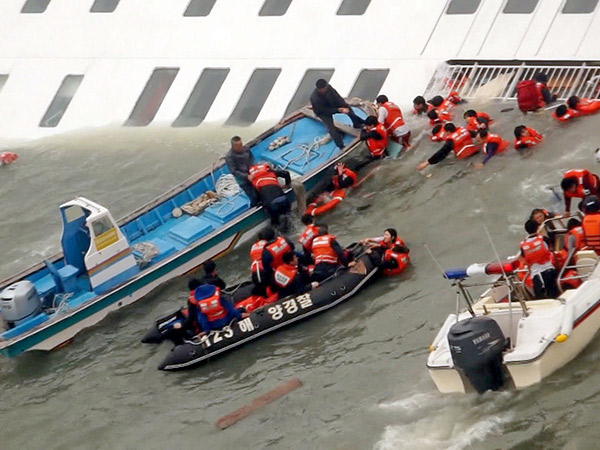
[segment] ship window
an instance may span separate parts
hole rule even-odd
[[[343,0],[336,14],[339,15],[363,15],[368,7],[371,0]]]
[[[476,12],[480,4],[480,0],[451,0],[449,5],[446,11],[446,14],[472,14]]]
[[[95,236],[99,236],[114,228],[112,221],[107,217],[103,217],[96,220],[92,223],[92,228]]]
[[[27,0],[21,9],[21,13],[41,13],[45,12],[51,0]]]
[[[8,75],[6,74],[0,74],[0,91],[1,91],[5,84],[8,78]]]
[[[135,106],[129,118],[125,123],[125,126],[147,126],[153,120],[169,90],[180,68],[156,68],[153,72],[145,87],[137,101]]]
[[[71,223],[76,220],[79,219],[85,215],[83,209],[79,206],[77,206],[73,205],[68,207],[64,210],[65,218],[67,222],[67,223]]]
[[[254,123],[269,95],[282,69],[266,68],[259,68],[254,71],[243,92],[234,110],[225,124],[231,124],[244,125]]]
[[[349,95],[350,98],[357,97],[366,100],[374,101],[379,93],[389,73],[389,69],[379,69],[375,70],[367,69],[363,69],[360,73]]]
[[[265,1],[259,13],[259,16],[281,16],[285,15],[292,1],[293,0],[265,0]]]
[[[215,4],[216,0],[191,0],[186,9],[183,16],[190,17],[204,17],[209,15]]]
[[[83,79],[83,75],[67,75],[63,80],[60,86],[39,125],[41,127],[56,127],[59,123],[63,116]]]
[[[538,0],[508,0],[503,10],[503,13],[508,14],[529,14],[533,12],[537,6]]]
[[[567,0],[562,10],[562,13],[567,14],[575,14],[592,13],[595,9],[599,0]]]
[[[114,12],[118,5],[120,0],[95,0],[89,12],[96,13],[109,13]]]
[[[230,70],[229,68],[205,68],[200,76],[192,92],[180,114],[171,126],[176,127],[191,127],[199,125],[205,118],[222,86]]]
[[[315,88],[315,84],[317,80],[322,78],[329,81],[334,73],[334,69],[308,69],[301,81],[295,93],[287,107],[285,114],[286,115],[304,106],[309,104],[311,95]]]

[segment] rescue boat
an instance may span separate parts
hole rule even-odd
[[[262,206],[250,207],[249,199],[237,186],[223,159],[120,220],[115,220],[108,209],[83,197],[64,203],[59,209],[62,222],[61,252],[36,265],[0,282],[0,354],[12,357],[29,350],[50,350],[71,339],[80,331],[99,322],[110,312],[137,301],[165,281],[193,270],[208,259],[219,257],[249,237],[268,220]],[[341,150],[327,138],[327,130],[307,107],[288,116],[279,123],[248,143],[256,161],[265,161],[289,171],[296,185],[310,193],[319,189],[328,177],[328,169],[335,163],[349,158],[360,142],[347,115],[335,115],[336,126],[342,131],[345,147]],[[357,100],[351,103],[356,113],[363,118],[373,113],[369,106]],[[293,201],[295,191],[287,188],[286,194]]]
[[[600,268],[598,256],[594,251],[584,249],[575,254],[575,264],[562,269],[559,278],[559,286],[567,278],[576,278],[583,281],[577,288],[564,290],[556,299],[533,300],[518,277],[516,261],[503,264],[474,264],[465,269],[446,270],[445,277],[452,281],[457,291],[457,298],[462,297],[468,309],[457,313],[449,315],[430,346],[430,353],[427,360],[428,371],[438,390],[443,393],[453,393],[482,392],[507,388],[524,389],[542,381],[575,358],[596,335],[600,326]],[[476,302],[470,291],[490,281],[477,278],[488,275],[496,278]]]
[[[353,296],[379,274],[379,268],[373,263],[367,254],[358,257],[356,266],[349,268],[341,268],[335,276],[318,287],[304,294],[280,299],[255,310],[247,317],[238,321],[234,321],[223,329],[189,339],[173,332],[172,324],[183,319],[181,309],[157,319],[141,341],[147,343],[159,343],[166,339],[171,340],[175,345],[160,364],[158,368],[162,370],[171,371],[189,368],[218,355],[225,353],[260,337],[334,307]],[[233,296],[240,299],[249,292],[243,287]]]

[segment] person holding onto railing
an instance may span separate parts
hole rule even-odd
[[[444,129],[447,133],[446,139],[444,145],[426,161],[424,161],[417,165],[417,170],[422,170],[431,165],[436,164],[444,160],[452,151],[458,159],[465,159],[475,154],[479,151],[478,147],[473,143],[472,138],[468,130],[459,126],[458,128],[452,123],[448,123],[444,125]]]
[[[354,128],[360,128],[364,125],[364,120],[356,115],[348,104],[338,92],[332,87],[328,83],[325,79],[319,79],[316,83],[316,88],[311,95],[310,100],[313,111],[326,127],[332,139],[339,149],[344,149],[343,137],[341,133],[334,125],[333,115],[337,113],[347,114],[350,118]]]
[[[547,85],[548,79],[545,73],[539,72],[534,76],[533,80],[522,80],[517,85],[517,101],[520,110],[524,113],[537,110],[556,101],[557,96],[551,93]]]
[[[596,175],[584,169],[573,169],[563,173],[563,178],[560,185],[563,192],[565,204],[565,211],[570,213],[571,205],[571,200],[574,198],[584,198],[588,195],[600,195],[600,178]]]
[[[410,141],[411,133],[410,129],[404,121],[401,109],[394,103],[390,101],[386,95],[380,95],[376,98],[376,102],[378,109],[378,122],[384,126],[387,132],[389,138],[402,145],[404,150],[410,150],[411,148]]]
[[[543,141],[543,135],[532,128],[528,127],[524,125],[520,125],[514,128],[514,133],[515,137],[514,142],[514,148],[519,150],[532,147]]]
[[[249,170],[254,163],[254,158],[249,148],[244,145],[242,139],[238,136],[234,136],[231,140],[231,147],[225,157],[227,166],[230,172],[235,178],[238,184],[250,200],[250,206],[253,207],[257,205],[258,201],[257,193],[248,178]]]
[[[553,252],[550,250],[549,239],[537,233],[538,223],[532,220],[528,220],[525,224],[525,229],[529,236],[520,244],[520,251],[523,258],[529,269],[533,282],[534,292],[536,299],[550,298],[556,298],[559,294],[557,283],[557,275],[555,267],[553,263]]]

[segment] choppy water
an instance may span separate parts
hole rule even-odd
[[[424,139],[413,154],[387,164],[326,219],[341,242],[348,243],[394,225],[411,248],[414,266],[399,278],[380,281],[346,303],[318,317],[265,338],[194,370],[178,373],[160,373],[156,368],[169,346],[143,346],[138,339],[156,316],[184,302],[186,279],[173,280],[133,306],[110,316],[102,323],[80,334],[69,347],[46,354],[27,354],[14,360],[0,359],[0,448],[330,448],[334,449],[535,448],[596,449],[600,388],[600,342],[594,340],[575,361],[537,386],[524,391],[462,396],[438,394],[426,371],[427,348],[448,313],[454,309],[454,296],[422,246],[425,241],[446,267],[493,260],[493,253],[482,228],[487,225],[502,255],[514,254],[522,237],[522,224],[533,207],[556,208],[558,203],[547,187],[558,184],[562,170],[583,167],[594,169],[593,154],[600,136],[598,116],[560,127],[546,115],[527,117],[527,123],[546,134],[545,144],[523,156],[513,150],[493,160],[480,172],[459,161],[444,162],[431,170],[431,179],[415,172],[415,165],[438,148]],[[206,166],[226,150],[229,136],[238,133],[250,140],[262,127],[238,130],[203,127],[196,130],[102,130],[43,140],[16,149],[21,158],[14,165],[0,168],[0,250],[0,277],[7,276],[57,251],[60,228],[57,206],[75,195],[84,195],[109,207],[118,218]],[[291,377],[300,377],[304,386],[223,432],[215,428],[213,422]],[[248,250],[245,246],[219,261],[222,275],[232,282],[246,277]],[[512,141],[512,129],[524,120],[518,111],[499,113],[506,104],[484,106],[497,121],[493,129]]]

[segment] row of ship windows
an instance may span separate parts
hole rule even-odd
[[[189,17],[201,17],[208,16],[213,8],[217,0],[191,0],[183,15]],[[282,16],[287,12],[292,0],[265,0],[263,5],[258,16]],[[363,15],[369,5],[371,0],[343,0],[337,12],[338,15]],[[89,12],[98,13],[112,13],[117,7],[121,0],[94,0]],[[37,14],[45,12],[51,0],[27,0],[21,10],[22,13]]]
[[[173,127],[193,127],[199,125],[205,118],[230,71],[230,68],[205,68],[202,72],[181,112],[172,124]],[[250,78],[226,124],[233,125],[246,125],[254,123],[268,98],[282,70],[281,68],[256,68]],[[153,120],[178,73],[179,68],[155,68],[124,126],[148,126]],[[62,118],[84,77],[83,75],[70,74],[65,77],[39,124],[40,127],[56,127]],[[363,69],[359,74],[348,96],[372,100],[377,96],[389,73],[389,69]],[[321,69],[307,69],[286,109],[285,115],[306,105],[318,79],[323,78],[330,81],[335,69],[323,68]],[[0,75],[0,91],[8,79],[8,74]]]
[[[562,9],[563,14],[580,14],[593,12],[597,6],[598,0],[566,0]],[[502,11],[507,14],[528,14],[533,12],[540,0],[507,0]],[[191,0],[183,15],[190,17],[203,17],[209,15],[217,0]],[[258,16],[282,16],[287,12],[292,0],[265,0]],[[446,14],[472,14],[476,12],[482,0],[451,0],[446,10]],[[340,6],[337,11],[337,15],[363,15],[367,9],[371,0],[342,0]],[[94,0],[90,12],[109,13],[114,11],[121,0]],[[47,8],[51,0],[26,0],[21,13],[43,13]]]

